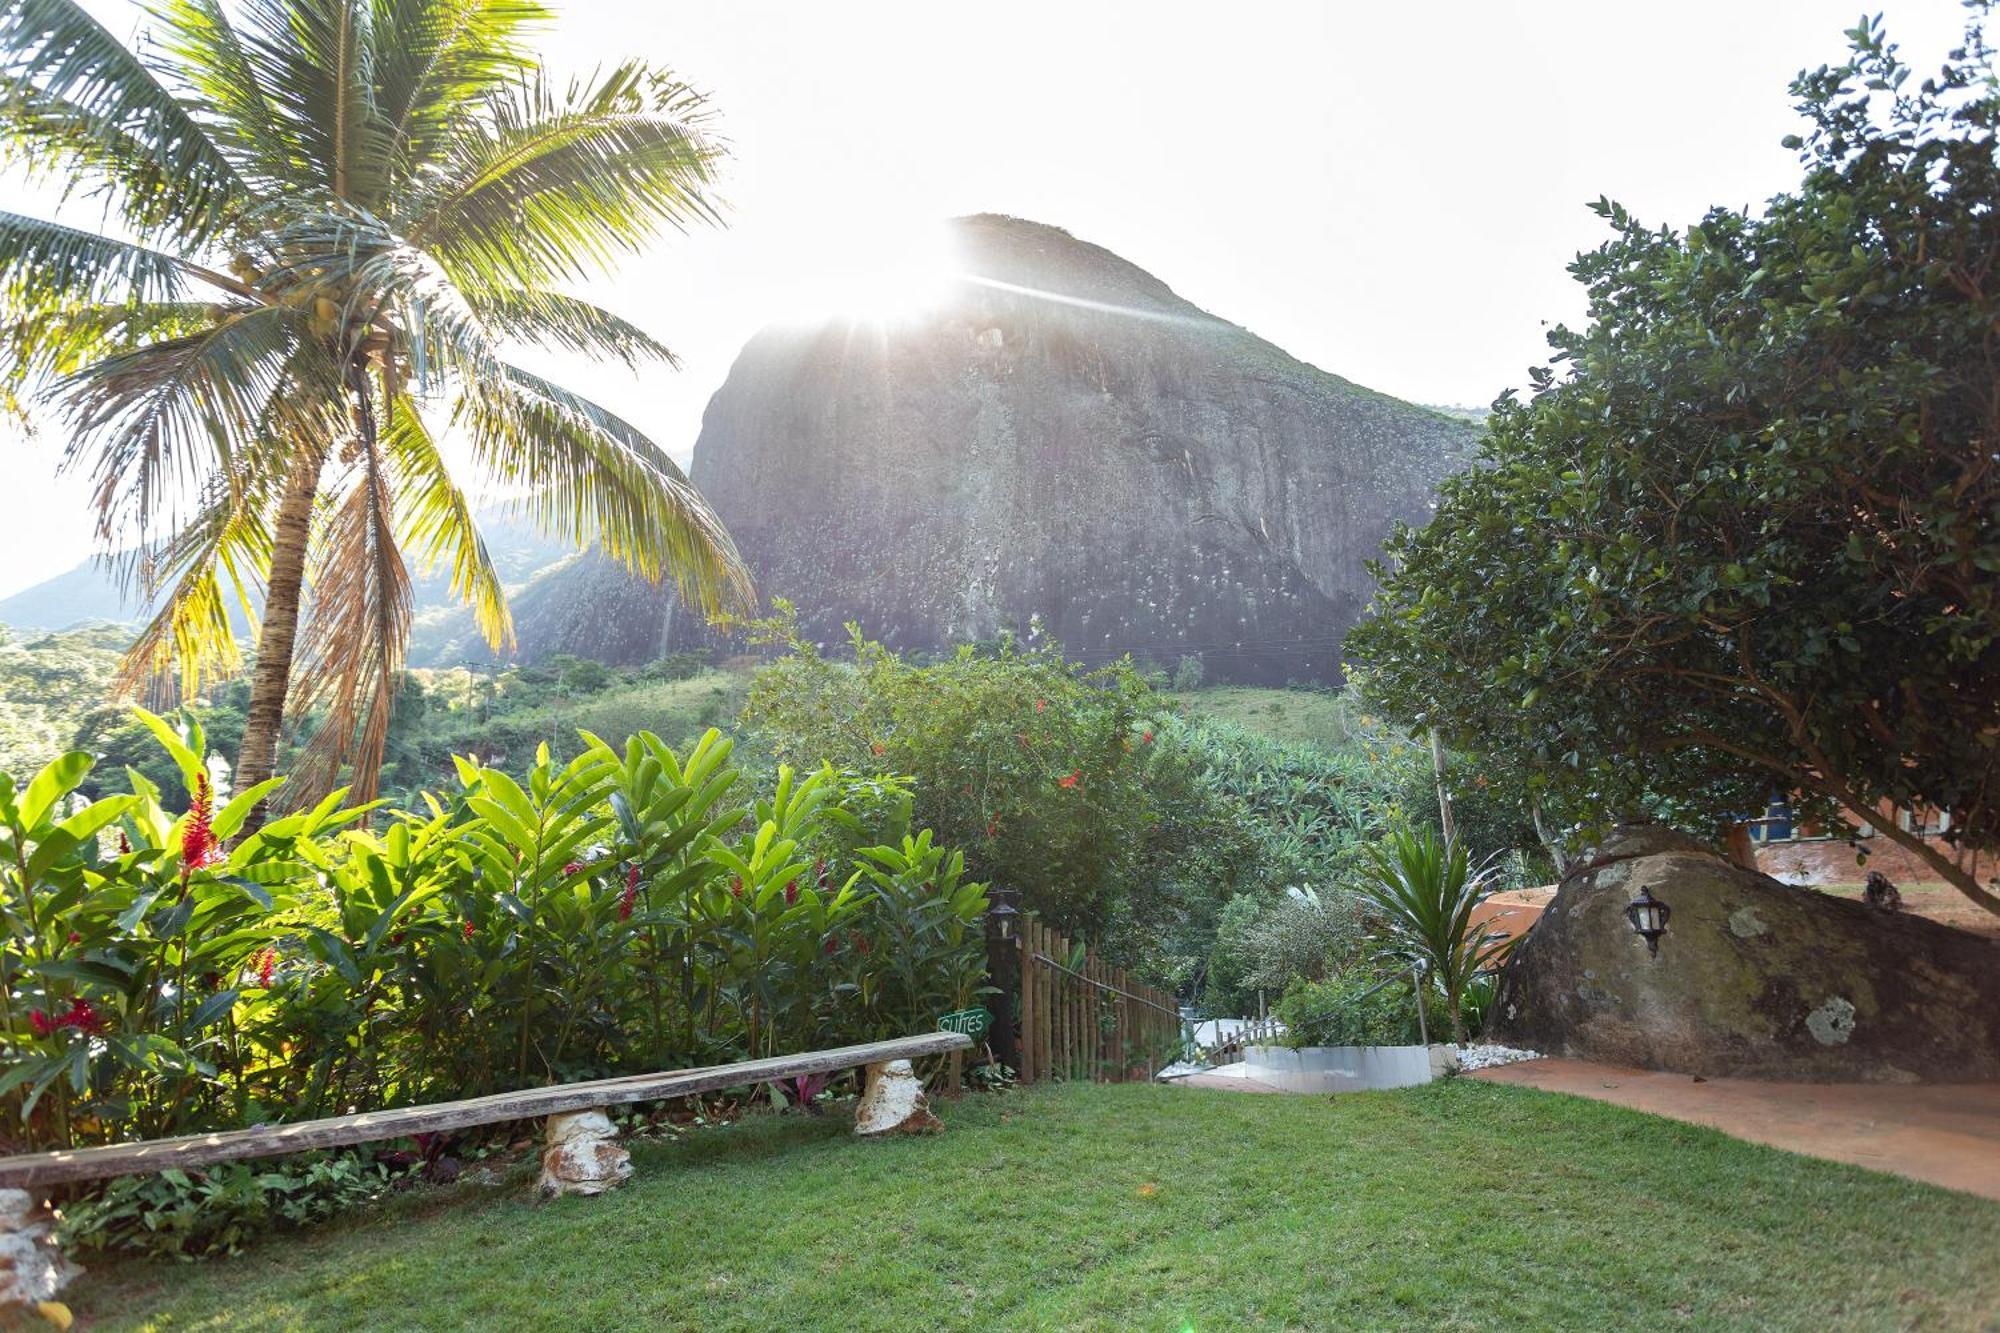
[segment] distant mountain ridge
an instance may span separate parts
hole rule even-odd
[[[102,561],[90,560],[0,601],[0,623],[22,632],[66,630],[96,623],[135,624],[145,619],[150,610],[127,599],[114,572]],[[466,660],[491,661],[492,655],[478,635],[470,614],[451,595],[448,572],[439,570],[422,577],[413,569],[414,624],[409,661],[414,666],[450,665]],[[499,509],[480,512],[478,522],[490,556],[514,604],[533,606],[533,591],[540,578],[576,558],[578,553],[565,543],[543,536],[532,525],[510,517]]]

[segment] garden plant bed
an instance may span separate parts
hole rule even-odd
[[[193,1266],[97,1260],[74,1294],[92,1328],[256,1329],[656,1327],[1103,1328],[1286,1326],[1640,1327],[1679,1322],[1707,1328],[1976,1328],[2000,1303],[2000,1206],[1907,1181],[1737,1142],[1715,1132],[1581,1100],[1452,1079],[1420,1089],[1336,1098],[1241,1097],[1139,1085],[1067,1085],[946,1104],[943,1139],[854,1145],[847,1115],[760,1117],[670,1143],[632,1145],[641,1169],[630,1185],[603,1198],[531,1205],[519,1189],[467,1185],[413,1194],[385,1209],[257,1247],[240,1259]]]

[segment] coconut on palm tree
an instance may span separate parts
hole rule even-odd
[[[0,10],[0,148],[7,160],[103,199],[99,231],[0,211],[0,391],[39,393],[70,438],[64,465],[89,469],[100,539],[158,608],[128,658],[128,682],[177,668],[184,686],[240,666],[229,606],[262,607],[238,786],[270,777],[286,710],[319,718],[304,767],[319,786],[351,762],[359,795],[372,793],[411,617],[407,561],[443,562],[496,648],[512,637],[504,593],[473,518],[473,482],[499,490],[543,529],[608,555],[710,609],[748,600],[748,582],[724,529],[660,446],[603,408],[515,363],[511,348],[542,347],[642,364],[672,362],[668,349],[631,323],[564,290],[672,228],[715,220],[711,187],[719,153],[701,97],[666,73],[631,61],[585,81],[553,82],[522,43],[548,12],[521,0],[160,0],[143,50],[128,48],[73,0],[13,0]]]

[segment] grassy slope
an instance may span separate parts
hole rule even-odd
[[[598,692],[483,715],[490,719],[485,725],[456,716],[443,724],[450,732],[500,733],[516,741],[506,759],[518,765],[531,761],[534,741],[545,739],[564,753],[576,752],[576,731],[588,729],[616,747],[637,730],[651,730],[676,747],[697,737],[711,725],[729,729],[747,691],[747,678],[737,673],[710,670],[686,680],[621,682]]]
[[[77,1306],[103,1328],[1141,1328],[1330,1327],[1353,1328],[1975,1328],[2000,1307],[2000,1205],[1731,1140],[1711,1131],[1530,1090],[1460,1081],[1402,1093],[1283,1098],[1141,1086],[1074,1086],[966,1100],[944,1110],[951,1129],[942,1139],[853,1143],[846,1116],[768,1118],[635,1149],[636,1178],[610,1197],[533,1205],[523,1182],[434,1192],[350,1225],[271,1242],[244,1258],[190,1268],[110,1263],[84,1281]]]
[[[1330,692],[1239,686],[1220,686],[1172,695],[1193,715],[1214,717],[1281,741],[1314,743],[1335,749],[1349,736],[1348,705],[1340,695]]]

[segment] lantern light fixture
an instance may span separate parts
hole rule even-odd
[[[1646,941],[1650,956],[1657,957],[1659,938],[1665,933],[1671,910],[1667,904],[1653,897],[1648,886],[1642,885],[1634,898],[1626,908],[1626,914],[1635,933]]]

